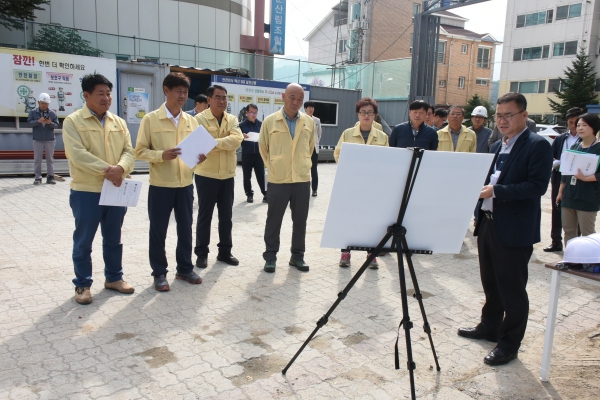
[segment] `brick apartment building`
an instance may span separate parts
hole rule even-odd
[[[305,38],[309,43],[309,61],[337,66],[351,64],[411,57],[413,29],[412,20],[414,14],[420,12],[421,2],[410,0],[341,0]],[[475,93],[486,99],[490,98],[491,85],[493,74],[493,63],[496,47],[500,42],[487,33],[481,34],[464,29],[468,19],[447,11],[437,13],[441,18],[441,23],[438,58],[436,106],[442,107],[454,104],[464,105]]]

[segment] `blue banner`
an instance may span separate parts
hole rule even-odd
[[[285,54],[285,31],[286,9],[286,0],[271,0],[271,11],[270,34],[270,53],[282,55]]]

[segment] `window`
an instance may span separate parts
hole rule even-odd
[[[338,53],[346,53],[347,51],[347,39],[340,39],[338,43]]]
[[[446,45],[446,41],[439,41],[438,44],[438,53],[437,62],[440,63],[444,64],[445,62],[445,55]]]
[[[522,28],[528,26],[540,25],[541,24],[551,23],[553,18],[553,10],[549,10],[547,11],[543,11],[529,14],[519,15],[518,14],[517,19],[516,28]]]
[[[575,18],[581,16],[582,7],[582,3],[575,4],[557,7],[556,20],[561,20],[569,18]]]
[[[559,43],[554,43],[553,50],[553,56],[574,55],[577,53],[577,49],[578,43],[577,41],[569,41],[571,42]]]
[[[322,125],[329,125],[338,126],[338,107],[339,103],[335,102],[330,102],[318,101],[310,100],[315,102],[315,107],[314,114],[320,118]]]
[[[484,86],[488,86],[489,79],[478,79],[480,78],[476,79],[476,85]]]
[[[412,14],[413,16],[420,13],[420,4],[416,3],[413,4],[413,9]]]
[[[549,53],[550,45],[545,45],[543,46],[539,46],[527,48],[522,48],[514,49],[513,56],[513,61],[530,60],[541,59],[545,59],[549,57]]]
[[[458,83],[458,87],[462,89],[463,87],[464,89],[465,83],[465,77],[459,77]]]
[[[549,79],[548,84],[548,93],[554,93],[554,90],[560,92],[562,88],[561,89],[561,84],[560,79]]]
[[[477,67],[482,68],[490,68],[490,62],[491,48],[483,47],[479,47],[478,50]]]
[[[439,87],[445,87],[446,85],[446,80],[440,80],[439,83]]]
[[[600,79],[596,79],[595,90],[595,92],[600,92]]]
[[[463,54],[467,54],[468,52],[468,45],[464,44],[461,47],[461,53]]]
[[[516,92],[524,94],[530,94],[545,93],[546,85],[546,80],[541,80],[539,81],[513,82],[511,82],[510,87],[510,92]]]

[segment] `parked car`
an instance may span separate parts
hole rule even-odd
[[[553,125],[537,124],[537,133],[547,139],[551,145],[555,138],[559,135],[568,131],[567,127],[557,125]]]

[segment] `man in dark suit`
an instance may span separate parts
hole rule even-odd
[[[429,104],[422,100],[416,100],[409,105],[409,121],[399,124],[393,128],[389,141],[389,146],[402,148],[415,147],[419,147],[428,150],[437,150],[439,139],[436,131],[424,122],[429,108]]]
[[[550,177],[552,162],[551,146],[546,139],[531,132],[527,126],[527,101],[522,94],[508,93],[497,100],[496,122],[503,136],[502,140],[495,143],[491,150],[496,155],[481,193],[479,207],[479,218],[474,233],[477,238],[481,279],[486,298],[482,311],[481,322],[474,328],[459,328],[457,335],[475,339],[485,339],[499,343],[484,359],[485,364],[496,365],[505,364],[516,358],[526,329],[529,309],[529,302],[526,288],[528,276],[528,263],[533,251],[533,244],[540,241],[541,197],[546,192]]]
[[[563,250],[562,239],[562,232],[561,209],[556,203],[556,199],[560,188],[562,174],[559,170],[560,166],[560,161],[562,153],[567,149],[569,149],[580,140],[576,131],[576,126],[580,115],[584,114],[584,110],[580,108],[576,107],[568,110],[566,115],[569,131],[562,134],[556,137],[552,144],[552,149],[554,161],[552,168],[551,182],[552,188],[551,196],[552,210],[552,222],[551,235],[552,243],[543,249],[546,252],[555,252]]]

